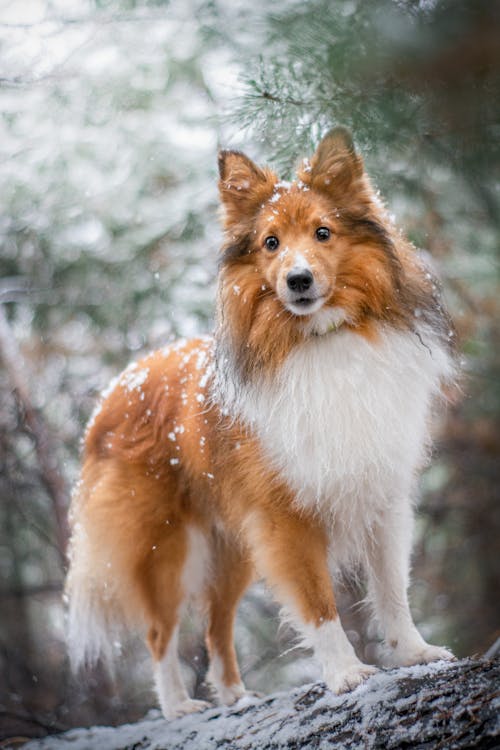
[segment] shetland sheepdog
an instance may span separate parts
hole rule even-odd
[[[339,621],[334,591],[335,571],[364,569],[370,603],[394,665],[409,665],[453,658],[449,650],[426,643],[412,621],[407,596],[416,480],[429,452],[429,420],[444,386],[454,375],[454,334],[434,277],[415,250],[394,227],[370,183],[350,135],[339,128],[326,134],[310,160],[304,159],[293,182],[282,181],[268,168],[261,168],[239,151],[222,151],[218,157],[225,240],[221,251],[215,336],[176,342],[130,365],[104,393],[86,432],[83,466],[72,504],[71,563],[67,581],[70,650],[74,664],[93,661],[109,650],[115,627],[122,625],[141,630],[151,651],[159,700],[164,715],[170,718],[201,709],[207,704],[190,699],[182,679],[177,653],[179,623],[190,600],[198,603],[206,619],[206,641],[210,662],[208,677],[222,703],[233,703],[245,694],[233,643],[233,626],[238,601],[255,577],[264,578],[301,636],[322,664],[326,685],[335,693],[351,690],[376,671],[359,660]]]

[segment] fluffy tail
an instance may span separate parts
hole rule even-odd
[[[94,539],[87,531],[84,512],[88,499],[87,495],[88,482],[82,481],[76,487],[72,501],[71,519],[72,533],[69,548],[70,565],[66,580],[64,599],[67,607],[66,638],[71,667],[76,672],[79,668],[93,665],[100,659],[110,661],[113,654],[119,647],[125,624],[125,617],[120,604],[116,574],[109,558],[109,543],[102,539]]]
[[[71,667],[76,672],[79,668],[94,665],[99,659],[110,660],[123,629],[121,625],[112,590],[105,580],[97,580],[92,570],[92,561],[88,542],[84,529],[77,524],[74,530],[70,548],[70,566],[66,581],[64,598],[67,605],[67,644]]]

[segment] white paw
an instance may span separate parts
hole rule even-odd
[[[229,686],[222,684],[218,684],[214,685],[218,699],[221,704],[230,705],[239,700],[246,692],[244,685],[241,683],[237,683]]]
[[[187,699],[171,707],[164,711],[165,718],[170,719],[178,718],[185,715],[206,710],[206,709],[212,707],[211,703],[204,701],[192,699]]]
[[[411,666],[417,664],[424,664],[440,660],[450,661],[455,659],[453,653],[444,647],[430,645],[424,642],[416,647],[408,648],[394,649],[392,656],[392,660],[396,666]]]
[[[258,693],[248,691],[242,683],[237,683],[230,686],[227,686],[222,684],[214,685],[217,695],[217,697],[220,703],[226,705],[231,705],[243,699],[244,698],[250,701],[254,700],[259,697]]]
[[[245,689],[242,694],[237,697],[234,702],[238,704],[239,707],[241,707],[253,704],[257,700],[263,697],[261,693],[254,691],[247,690]]]
[[[327,685],[335,694],[339,694],[353,690],[360,684],[378,671],[376,667],[358,662],[346,668],[336,670],[331,676],[326,678]]]

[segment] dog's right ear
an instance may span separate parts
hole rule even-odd
[[[240,151],[220,151],[218,160],[220,177],[219,182],[219,189],[221,200],[224,210],[225,228],[252,218],[265,201],[272,196],[278,178],[272,171],[266,168],[262,169]]]

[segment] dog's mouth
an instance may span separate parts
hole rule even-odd
[[[288,299],[286,303],[287,308],[293,313],[297,315],[304,315],[314,313],[322,307],[324,300],[324,296],[309,296],[301,295],[303,296],[298,296],[292,299]]]
[[[316,297],[300,297],[293,300],[292,304],[300,306],[305,308],[312,304],[320,298]]]

